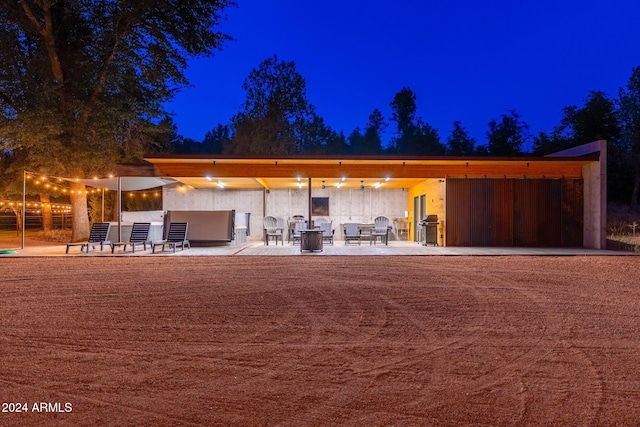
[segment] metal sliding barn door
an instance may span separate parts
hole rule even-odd
[[[582,246],[583,202],[583,185],[581,179],[454,179],[448,178],[447,182],[446,197],[446,245],[451,246],[494,246],[563,247]]]

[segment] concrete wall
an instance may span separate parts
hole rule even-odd
[[[233,190],[211,189],[193,189],[185,186],[177,185],[175,186],[165,186],[163,189],[163,210],[234,210],[237,212],[251,212],[250,227],[251,234],[247,240],[262,240],[262,216],[263,194],[262,190]]]
[[[263,208],[267,215],[285,218],[289,222],[294,215],[302,215],[307,219],[309,210],[308,189],[273,189],[268,192],[262,190],[194,189],[179,185],[175,186],[166,186],[163,190],[163,210],[229,210],[233,209],[237,212],[251,212],[251,234],[247,239],[254,241],[262,240]],[[407,208],[407,190],[395,190],[366,188],[362,189],[328,189],[313,189],[312,197],[329,197],[329,218],[333,223],[336,239],[342,239],[342,231],[339,225],[348,222],[372,223],[375,217],[382,215],[389,217],[390,219],[404,217],[404,213]]]
[[[324,189],[313,189],[311,197],[329,197],[329,215],[325,217],[332,221],[336,239],[343,239],[342,232],[340,225],[347,222],[372,223],[377,216],[384,215],[390,219],[403,217],[406,209],[406,190],[398,189],[391,190],[367,188],[363,189],[347,189],[328,188]],[[281,217],[288,221],[292,220],[293,215],[301,215],[307,218],[309,214],[308,197],[308,188],[301,189],[272,189],[266,196],[266,215]]]
[[[606,249],[607,198],[607,152],[606,141],[601,140],[552,154],[551,157],[555,156],[578,157],[594,153],[600,153],[599,161],[585,164],[582,171],[584,183],[584,215],[583,244],[584,248],[599,249]]]

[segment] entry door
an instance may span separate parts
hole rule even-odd
[[[425,217],[426,213],[426,194],[414,197],[414,222],[413,226],[414,234],[414,241],[420,241],[421,237],[420,233],[421,233],[420,221]]]
[[[413,241],[419,241],[418,226],[419,220],[421,219],[420,215],[419,206],[419,197],[417,196],[415,197],[414,198],[414,209],[413,216],[414,220],[413,227]]]

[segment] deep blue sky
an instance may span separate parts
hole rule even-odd
[[[182,91],[168,107],[182,135],[198,140],[219,123],[227,124],[246,97],[241,85],[252,69],[276,53],[280,60],[293,61],[306,82],[308,99],[330,127],[347,135],[356,127],[365,128],[370,113],[377,107],[389,121],[391,100],[402,87],[410,87],[417,96],[417,115],[437,129],[444,144],[454,121],[459,119],[480,145],[486,142],[487,123],[514,108],[529,126],[531,135],[552,129],[560,120],[562,107],[582,104],[590,90],[602,90],[613,98],[628,81],[633,67],[640,66],[640,1],[634,0],[485,0],[399,0],[391,1],[369,0],[238,0],[238,8],[229,9],[221,30],[235,38],[212,57],[191,60],[186,74],[193,86]],[[394,130],[391,124],[387,137]]]

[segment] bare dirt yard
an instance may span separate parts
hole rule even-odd
[[[303,257],[111,257],[0,258],[0,426],[438,426],[634,426],[640,421],[640,257],[524,257],[354,256]]]

